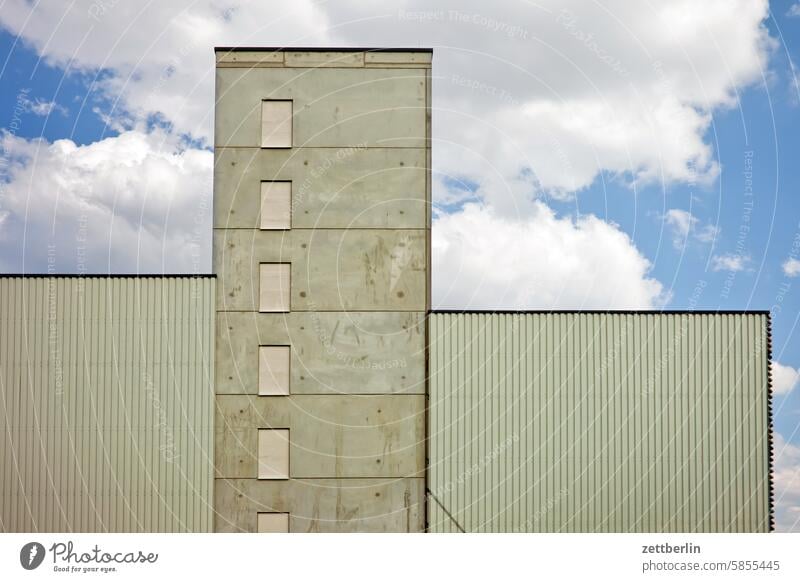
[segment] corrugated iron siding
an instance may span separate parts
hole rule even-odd
[[[768,319],[767,314],[558,313],[432,313],[429,322],[430,343],[429,482],[429,530],[436,532],[465,531],[626,532],[761,532],[770,530]]]
[[[0,523],[1,531],[147,532],[212,530],[213,321],[214,278],[164,277],[1,277],[0,282]]]

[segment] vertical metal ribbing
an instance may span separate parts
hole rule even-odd
[[[769,358],[769,327],[766,314],[546,313],[495,314],[487,313],[448,314],[432,313],[431,322],[431,416],[432,459],[431,488],[448,490],[444,506],[453,516],[462,516],[470,531],[766,531],[771,525]],[[431,531],[451,531],[456,529],[443,513],[431,523]],[[478,472],[462,478],[474,466]]]
[[[211,426],[213,363],[213,278],[155,277],[0,277],[0,488],[0,531],[208,531],[211,527],[212,432]]]

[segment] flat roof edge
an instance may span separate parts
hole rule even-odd
[[[234,47],[226,46],[218,46],[213,48],[215,52],[230,52],[251,51],[274,52],[292,51],[313,52],[392,52],[402,53],[406,52],[417,53],[433,53],[433,48],[415,48],[385,47],[273,47],[251,46],[238,46]]]

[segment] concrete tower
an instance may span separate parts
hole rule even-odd
[[[430,137],[431,51],[426,49],[332,49],[218,48],[216,77],[214,255],[217,289],[215,462],[215,531],[422,531],[425,526],[425,318],[430,302]]]

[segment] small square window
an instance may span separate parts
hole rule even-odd
[[[258,479],[289,479],[289,429],[259,429],[258,434]]]
[[[285,513],[259,512],[257,516],[257,533],[289,533],[289,514]]]
[[[259,311],[264,312],[286,312],[290,311],[290,289],[291,263],[260,263],[259,282],[260,286],[259,293]]]
[[[290,370],[290,346],[259,346],[259,395],[289,395]]]
[[[261,114],[261,148],[288,148],[292,147],[292,125],[293,105],[291,100],[263,100]]]
[[[291,228],[291,193],[292,183],[289,181],[261,181],[261,190],[260,228],[263,230],[283,230]]]

